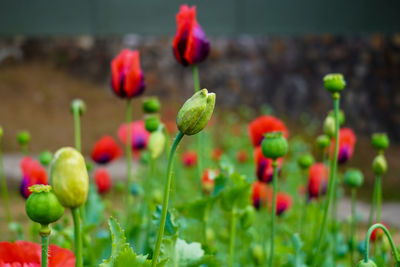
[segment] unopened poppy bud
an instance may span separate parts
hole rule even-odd
[[[178,128],[183,134],[188,135],[193,135],[199,132],[205,128],[209,121],[213,112],[215,104],[215,100],[216,96],[214,93],[208,93],[207,89],[202,89],[196,93],[189,99],[184,103],[177,116],[177,124]]]
[[[372,143],[373,148],[379,151],[382,151],[388,148],[390,143],[389,139],[386,133],[376,133],[372,135],[371,143]]]
[[[22,146],[26,146],[30,141],[30,133],[27,131],[22,131],[18,133],[17,138],[18,143]]]
[[[264,254],[262,246],[257,244],[252,247],[252,256],[255,263],[258,266],[263,262]]]
[[[39,223],[43,225],[47,225],[56,221],[59,220],[64,213],[64,208],[60,203],[56,196],[51,190],[52,189],[50,185],[34,185],[28,188],[32,192],[26,202],[26,212],[29,218],[33,221]]]
[[[214,242],[215,240],[215,234],[212,228],[207,228],[206,231],[206,236],[207,244],[210,244]]]
[[[84,114],[86,110],[86,105],[83,100],[79,99],[76,99],[71,102],[71,113],[78,112],[80,116]]]
[[[160,121],[158,116],[147,116],[145,120],[145,128],[148,132],[152,132],[156,131],[159,127],[160,125]]]
[[[335,119],[332,117],[330,116],[326,117],[326,118],[324,122],[323,128],[324,134],[331,138],[335,136]]]
[[[44,166],[48,166],[51,162],[52,158],[53,157],[51,152],[49,151],[44,151],[40,153],[39,158],[40,163]]]
[[[85,203],[88,194],[89,182],[87,170],[84,158],[75,148],[66,147],[58,150],[55,155],[51,165],[51,179],[54,192],[60,202],[64,207],[71,208],[75,208],[80,206]]]
[[[326,135],[321,135],[317,137],[316,142],[319,148],[324,149],[329,146],[330,142],[330,138]]]
[[[343,90],[346,84],[346,83],[342,74],[327,74],[324,78],[324,86],[326,90],[332,93],[339,92]]]
[[[339,110],[338,114],[339,126],[342,126],[345,122],[345,115],[343,111],[341,110]],[[328,115],[330,117],[335,118],[334,112],[335,111],[331,110]]]
[[[0,125],[0,141],[2,139],[3,135],[3,129]]]
[[[377,155],[374,160],[372,166],[373,167],[373,171],[375,174],[376,175],[382,175],[386,173],[387,169],[387,163],[386,159],[384,155]]]
[[[161,107],[161,105],[159,101],[156,97],[150,97],[152,98],[148,98],[144,99],[142,106],[144,112],[147,113],[155,113],[160,111]]]
[[[314,162],[314,159],[312,155],[310,154],[303,154],[300,158],[299,156],[298,163],[299,167],[304,170],[308,169]]]
[[[357,267],[377,267],[376,263],[373,261],[372,260],[368,260],[368,262],[366,262],[363,260],[361,260],[357,265]]]
[[[360,187],[363,183],[364,178],[362,173],[360,170],[356,169],[348,169],[344,176],[344,183],[351,188],[356,188]]]
[[[162,153],[164,149],[166,140],[165,136],[161,131],[157,131],[152,133],[151,133],[148,144],[148,149],[150,153],[151,158],[154,159],[158,158]]]
[[[268,158],[275,159],[282,157],[288,152],[288,145],[287,141],[283,136],[282,132],[272,132],[267,134],[262,142],[261,146],[263,155]]]
[[[251,226],[252,226],[255,220],[256,212],[254,207],[250,205],[245,208],[245,209],[240,220],[241,222],[241,227],[242,225],[243,229],[247,229]]]

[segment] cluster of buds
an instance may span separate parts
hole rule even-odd
[[[373,161],[372,166],[373,171],[375,175],[382,175],[386,173],[387,171],[387,163],[386,159],[384,155],[384,150],[388,148],[390,143],[389,140],[388,136],[384,133],[377,133],[372,135],[371,143],[372,143],[373,148],[377,150],[378,154]]]

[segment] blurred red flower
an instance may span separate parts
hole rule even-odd
[[[197,163],[198,159],[196,151],[188,151],[184,153],[183,152],[181,159],[184,166],[189,167],[194,167]]]
[[[371,234],[370,240],[373,242],[377,241],[376,240],[381,238],[384,234],[383,230],[380,228],[378,228],[374,230],[373,231]],[[389,226],[385,223],[384,222],[380,222],[380,224],[384,225],[388,230],[390,230]]]
[[[258,180],[263,182],[268,183],[272,182],[273,174],[273,169],[272,164],[273,160],[268,158],[264,157],[261,147],[256,147],[254,151],[254,158],[256,165],[256,172]],[[278,171],[279,171],[283,163],[283,159],[278,157],[277,161],[278,165]]]
[[[255,119],[249,124],[248,129],[249,134],[251,139],[254,146],[259,146],[261,143],[263,139],[265,134],[271,132],[282,132],[285,138],[288,138],[289,134],[289,133],[284,123],[276,117],[267,115],[263,115]]]
[[[147,147],[147,143],[150,136],[150,134],[145,128],[145,124],[143,120],[139,120],[141,121],[135,121],[130,124],[130,129],[132,141],[132,149],[135,151],[139,151],[144,149]],[[117,133],[118,137],[123,144],[126,144],[127,136],[127,128],[126,123],[123,123],[119,128]]]
[[[341,128],[339,132],[339,144],[338,163],[341,164],[346,163],[352,156],[354,151],[354,147],[356,142],[356,137],[353,130],[349,128]],[[331,143],[330,150],[333,155],[335,142],[332,138]]]
[[[223,154],[224,152],[222,148],[216,148],[212,150],[211,157],[214,161],[218,162]]]
[[[260,209],[261,207],[266,205],[268,197],[272,194],[272,190],[264,183],[259,181],[255,181],[252,186],[252,193],[251,197],[253,206],[257,209]]]
[[[101,194],[107,193],[112,187],[112,180],[110,175],[106,168],[98,168],[94,173],[94,179],[97,189],[98,193]]]
[[[112,78],[111,85],[114,93],[120,97],[125,98],[131,98],[140,95],[144,91],[145,87],[144,77],[140,65],[140,56],[138,51],[133,51],[128,49],[124,49],[112,60],[111,65],[111,72]]]
[[[325,194],[327,189],[327,185],[329,178],[329,171],[325,164],[321,163],[315,163],[310,167],[309,171],[308,186],[308,193],[309,199],[316,198]]]
[[[24,241],[16,241],[15,243],[7,242],[0,242],[0,266],[9,267],[40,267],[41,263],[41,245],[32,242]],[[49,248],[48,267],[75,267],[75,258],[74,254],[70,251],[59,247],[54,245],[50,245]]]
[[[190,7],[185,4],[180,6],[180,10],[176,17],[177,25],[177,31],[174,38],[173,43],[173,51],[176,58],[183,66],[186,66],[199,63],[206,59],[209,53],[210,45],[208,40],[203,30],[196,20],[196,7],[194,6]]]
[[[205,194],[211,194],[214,188],[215,179],[218,175],[219,174],[218,170],[214,169],[205,169],[202,175],[202,184],[203,190]]]
[[[238,161],[238,162],[243,163],[245,163],[248,159],[248,155],[246,150],[242,149],[243,150],[239,150],[237,153],[236,157]]]
[[[281,215],[286,211],[292,206],[292,197],[289,195],[283,192],[278,192],[276,198],[277,196],[276,203],[276,213],[277,215]]]
[[[31,193],[28,189],[31,186],[35,184],[48,184],[48,177],[45,168],[41,165],[39,161],[35,160],[30,157],[24,157],[21,161],[20,165],[22,172],[23,175],[22,180],[20,187],[20,191],[21,195],[25,198],[28,198]]]
[[[121,156],[122,151],[117,142],[111,136],[105,135],[96,142],[93,148],[91,156],[94,161],[99,164],[104,164],[108,163]]]

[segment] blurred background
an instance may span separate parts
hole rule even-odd
[[[145,1],[119,0],[22,1],[1,0],[0,5],[0,123],[5,131],[3,146],[5,154],[11,155],[19,151],[15,136],[19,130],[29,130],[32,136],[31,152],[38,153],[45,149],[55,150],[61,146],[73,144],[73,121],[68,109],[72,99],[81,98],[86,102],[88,111],[83,118],[83,151],[89,153],[95,141],[105,134],[115,135],[118,127],[124,120],[124,101],[116,97],[110,89],[110,61],[123,48],[139,49],[141,54],[141,63],[147,86],[145,95],[156,95],[162,100],[164,121],[173,121],[178,107],[194,92],[191,68],[183,68],[175,59],[172,52],[172,41],[176,28],[175,16],[183,2],[197,7],[197,19],[211,42],[210,58],[199,65],[201,86],[217,93],[217,119],[225,113],[233,114],[245,124],[265,111],[284,119],[293,133],[300,133],[311,139],[321,131],[322,121],[332,106],[331,97],[323,88],[322,78],[327,72],[343,72],[348,85],[342,95],[341,107],[346,114],[346,126],[353,128],[358,136],[355,155],[349,165],[364,168],[368,185],[373,183],[370,165],[375,153],[368,142],[373,132],[388,132],[392,143],[387,153],[389,172],[384,182],[385,198],[397,199],[400,182],[400,167],[397,161],[400,157],[400,30],[400,1],[346,0],[327,1],[315,0],[298,1],[292,0],[268,1],[263,0],[177,1],[149,0]],[[134,119],[141,119],[141,99],[134,101]]]

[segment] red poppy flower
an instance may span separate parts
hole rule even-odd
[[[176,58],[183,66],[186,66],[199,63],[206,59],[209,53],[210,45],[208,40],[203,30],[196,20],[196,6],[189,7],[185,4],[180,7],[180,10],[176,17],[177,23],[177,31],[174,38],[173,43],[173,51]]]
[[[205,169],[202,175],[202,185],[204,193],[209,194],[213,191],[214,187],[215,178],[218,176],[218,170],[210,169]]]
[[[125,98],[131,98],[140,95],[144,91],[145,87],[144,78],[143,73],[140,67],[140,56],[138,51],[133,51],[128,49],[124,49],[112,60],[111,65],[111,70],[112,78],[111,85],[114,93],[120,97]]]
[[[329,178],[329,171],[325,164],[321,163],[315,163],[310,167],[309,171],[308,188],[308,195],[310,199],[315,198],[317,198],[325,194],[327,189],[327,185]]]
[[[248,159],[248,155],[246,150],[242,149],[243,150],[239,150],[237,153],[236,157],[238,161],[238,162],[243,163],[245,163]]]
[[[352,156],[354,151],[354,147],[356,142],[356,137],[352,129],[348,128],[341,128],[339,132],[339,144],[338,163],[341,164],[346,163]],[[335,152],[334,151],[334,146],[335,142],[332,138],[331,145],[331,153]]]
[[[116,159],[120,156],[122,152],[117,142],[111,136],[105,135],[107,136],[104,136],[99,140],[97,142],[94,146],[92,152],[92,159],[99,164],[105,164],[110,162]]]
[[[277,196],[276,203],[276,213],[277,215],[281,215],[291,207],[292,203],[292,197],[289,195],[285,193],[281,192],[278,192],[276,198]]]
[[[224,152],[222,148],[216,148],[214,149],[213,149],[211,153],[211,157],[214,161],[218,162],[223,154]]]
[[[383,230],[380,228],[376,228],[378,229],[373,230],[371,234],[370,239],[373,242],[377,241],[376,240],[381,238],[384,234]],[[388,225],[386,223],[382,222],[379,223],[383,225],[389,230],[390,230]]]
[[[263,139],[265,134],[271,132],[282,132],[285,138],[288,138],[289,134],[289,133],[285,125],[282,121],[277,118],[273,116],[264,115],[257,118],[250,123],[248,127],[248,131],[251,139],[254,146],[259,146],[261,143]]]
[[[20,168],[21,166],[22,174],[23,174],[22,181],[20,187],[20,191],[21,195],[25,198],[28,198],[31,193],[28,189],[31,186],[35,184],[48,184],[48,179],[47,174],[45,169],[40,163],[40,162],[29,157],[24,157],[21,161]]]
[[[184,153],[183,152],[181,160],[183,164],[187,167],[194,167],[197,163],[198,159],[197,154],[195,151],[188,151]]]
[[[255,181],[252,186],[252,193],[251,197],[253,205],[256,209],[260,209],[260,207],[265,206],[269,197],[269,195],[272,195],[272,190],[264,183],[259,181]]]
[[[101,194],[107,193],[112,187],[112,180],[110,175],[106,168],[98,168],[94,173],[94,179],[97,189],[98,193]]]
[[[256,165],[256,172],[258,180],[266,183],[270,183],[272,181],[273,175],[273,168],[272,166],[273,160],[268,158],[264,157],[261,147],[256,147],[254,151],[254,157]],[[277,161],[278,167],[279,171],[283,163],[283,159],[278,157]]]
[[[0,266],[9,267],[41,267],[41,245],[32,242],[24,241],[16,241],[15,243],[5,242],[0,242]],[[49,248],[48,267],[75,267],[75,258],[74,254],[70,251],[59,247],[54,245],[50,245]]]
[[[144,121],[140,120],[141,121],[135,121],[130,124],[130,129],[132,141],[132,149],[135,151],[139,151],[145,149],[147,146],[148,140],[150,136],[149,132],[145,129],[145,125]],[[118,132],[117,134],[120,140],[123,144],[126,144],[127,136],[127,129],[126,122],[119,127]]]

